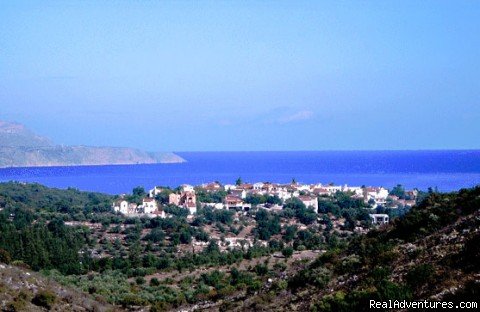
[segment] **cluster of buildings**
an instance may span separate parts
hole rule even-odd
[[[160,208],[155,198],[148,197],[142,198],[142,204],[133,203],[129,202],[123,197],[113,202],[113,210],[120,213],[125,215],[136,216],[142,216],[144,215],[152,217],[160,217],[165,218],[165,213],[162,208]]]
[[[353,198],[362,200],[373,208],[380,206],[391,208],[397,208],[401,206],[414,206],[418,191],[406,191],[406,196],[399,197],[394,195],[390,195],[388,190],[382,187],[361,187],[315,184],[301,184],[297,183],[281,184],[267,182],[247,183],[236,185],[228,184],[223,186],[218,181],[194,187],[186,184],[179,187],[176,191],[168,190],[168,204],[188,209],[190,215],[197,214],[197,205],[201,207],[211,207],[217,209],[233,209],[247,211],[252,205],[246,202],[248,196],[276,196],[283,202],[292,198],[297,198],[307,207],[311,208],[318,213],[318,197],[331,197],[338,192],[343,192],[348,194]],[[165,212],[154,198],[167,189],[156,187],[149,191],[148,196],[143,199],[141,204],[130,203],[122,198],[116,201],[113,206],[114,211],[127,215],[146,215],[152,217],[165,217]],[[197,191],[202,191],[206,193],[227,192],[221,203],[205,203],[197,201]],[[388,223],[388,215],[383,216],[371,214],[372,220],[375,224]],[[257,205],[257,207],[279,211],[284,207],[280,204],[266,204]]]

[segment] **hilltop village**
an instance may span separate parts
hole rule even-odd
[[[280,184],[268,182],[242,183],[240,177],[235,184],[222,184],[218,182],[207,183],[197,186],[184,184],[175,189],[164,187],[154,187],[141,199],[141,203],[129,202],[128,197],[122,194],[113,204],[113,210],[127,216],[142,216],[167,218],[165,207],[179,207],[188,210],[188,216],[192,217],[196,214],[198,209],[209,207],[215,209],[221,209],[232,210],[236,212],[247,212],[253,209],[265,209],[273,212],[283,211],[285,204],[294,201],[299,202],[317,214],[324,211],[320,208],[330,201],[336,195],[341,194],[353,200],[363,202],[363,207],[368,211],[373,224],[389,223],[389,215],[383,212],[387,209],[391,211],[407,209],[415,205],[418,194],[418,190],[404,190],[402,186],[398,185],[391,191],[383,187],[346,186],[315,184],[301,184],[294,181],[289,184]]]

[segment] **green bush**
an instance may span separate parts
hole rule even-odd
[[[150,281],[150,286],[158,286],[160,285],[160,281],[156,278],[152,278]]]
[[[287,258],[291,257],[293,255],[293,251],[294,251],[292,247],[287,247],[282,250],[282,254]]]
[[[32,300],[32,303],[38,306],[46,308],[49,310],[52,308],[55,303],[56,299],[56,295],[52,292],[47,290],[42,290],[37,293]]]
[[[0,262],[8,264],[12,261],[11,256],[9,252],[5,250],[0,248]]]
[[[434,267],[430,264],[421,264],[419,265],[414,267],[407,273],[406,280],[408,285],[413,289],[417,289],[419,288],[428,282],[431,281],[434,275],[435,271]]]

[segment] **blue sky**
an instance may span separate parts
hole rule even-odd
[[[136,147],[153,151],[415,149],[463,149],[480,148],[480,1],[195,1],[51,1],[1,1],[0,6],[0,119],[20,122],[62,144],[74,144]]]

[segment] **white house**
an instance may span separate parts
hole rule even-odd
[[[389,195],[388,190],[382,187],[368,187],[364,189],[364,198],[365,202],[367,202],[371,199],[376,200],[374,201],[378,204],[385,204],[388,196]]]
[[[194,189],[194,187],[192,185],[184,184],[180,186],[182,187],[181,188],[183,192],[195,192]]]
[[[390,223],[389,222],[389,216],[386,214],[369,214],[370,218],[372,219],[372,223],[376,225],[381,225]]]
[[[299,200],[308,208],[308,207],[312,207],[317,214],[318,212],[318,201],[316,197],[308,196],[298,196]]]
[[[205,207],[210,207],[216,209],[224,209],[225,207],[223,203],[202,203],[202,206]]]
[[[237,185],[228,184],[224,185],[225,192],[226,191],[232,190],[238,187],[236,186]]]
[[[115,212],[119,212],[123,214],[127,214],[128,213],[128,209],[129,203],[125,200],[121,199],[114,202],[113,207],[113,208]]]
[[[184,206],[189,210],[189,214],[192,215],[197,213],[197,209],[196,204],[195,202],[186,202]]]
[[[246,190],[242,189],[234,189],[230,191],[230,194],[241,198],[241,199],[245,199],[247,194]]]
[[[286,190],[284,189],[279,189],[272,193],[277,196],[284,201],[291,198],[292,196],[293,195]]]
[[[262,189],[264,185],[264,183],[260,182],[255,183],[253,185],[253,189],[256,190],[262,190]]]
[[[345,184],[344,191],[347,192],[353,192],[355,196],[356,195],[363,195],[363,189],[360,187],[350,187],[346,185]]]
[[[144,198],[143,201],[142,205],[144,213],[150,214],[155,212],[158,208],[157,204],[155,199],[151,198]]]
[[[334,194],[338,191],[342,191],[343,189],[343,187],[342,186],[328,185],[323,187],[329,192],[329,195],[333,195]]]

